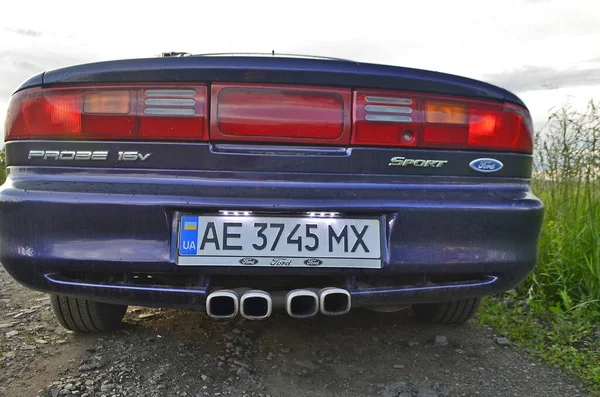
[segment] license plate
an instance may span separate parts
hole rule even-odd
[[[286,217],[260,216],[244,215],[181,216],[180,220],[178,246],[178,265],[187,266],[247,266],[270,267],[321,267],[382,268],[381,240],[381,227],[379,219],[348,218],[333,216],[310,216]]]

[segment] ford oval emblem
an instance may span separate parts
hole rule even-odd
[[[480,158],[474,160],[470,163],[470,167],[474,170],[478,172],[489,173],[497,172],[503,168],[503,163],[495,159],[489,158]]]
[[[243,265],[254,265],[258,263],[258,260],[254,258],[251,258],[247,257],[239,260],[239,263]]]
[[[324,263],[323,262],[323,261],[319,259],[308,259],[303,262],[308,266],[319,266]]]

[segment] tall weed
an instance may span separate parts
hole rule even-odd
[[[585,310],[597,316],[600,309],[600,113],[595,103],[591,101],[584,112],[577,112],[566,106],[550,115],[547,126],[536,136],[535,169],[533,183],[534,193],[540,197],[545,205],[545,222],[542,232],[538,265],[521,290],[525,288],[529,297],[547,302],[557,311]]]

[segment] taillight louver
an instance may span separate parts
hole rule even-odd
[[[365,100],[366,104],[364,105],[365,113],[365,120],[379,122],[390,122],[409,123],[413,121],[412,113],[414,109],[410,106],[413,104],[413,100],[408,98],[401,98],[377,96],[370,96],[366,95]]]
[[[163,88],[153,87],[145,87],[142,91],[141,113],[146,117],[140,117],[139,134],[147,139],[166,140],[207,140],[207,90],[205,86],[199,86],[193,87],[183,86],[179,87],[167,87]]]
[[[194,108],[196,103],[194,98],[196,94],[195,90],[184,89],[178,90],[149,89],[145,91],[144,108],[143,113],[150,116],[192,116],[196,113]]]

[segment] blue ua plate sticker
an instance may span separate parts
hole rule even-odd
[[[470,167],[474,170],[478,172],[487,173],[491,173],[499,171],[503,168],[503,163],[495,159],[489,158],[481,158],[473,160],[470,164]]]
[[[199,218],[196,216],[182,216],[180,224],[180,245],[179,250],[181,255],[197,255],[198,233],[198,226]]]

